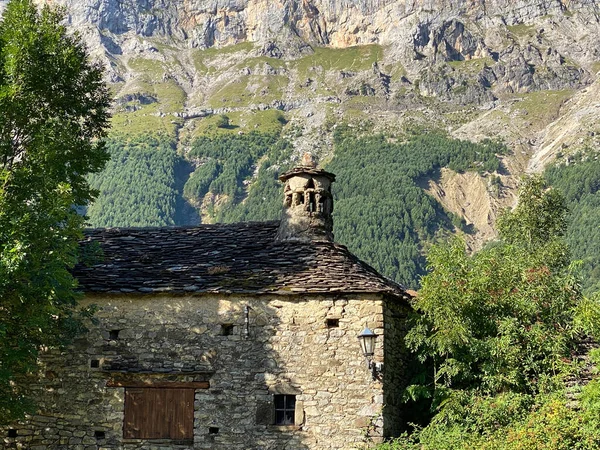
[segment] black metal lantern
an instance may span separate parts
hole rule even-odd
[[[358,335],[358,337],[361,347],[363,354],[369,362],[374,354],[375,346],[375,342],[378,336],[374,332],[367,327]]]
[[[382,372],[383,368],[383,363],[374,363],[372,359],[374,355],[377,336],[372,330],[366,326],[363,330],[358,336],[359,341],[363,354],[367,361],[367,365],[369,370],[371,370],[373,378],[374,379],[378,378],[378,373]]]

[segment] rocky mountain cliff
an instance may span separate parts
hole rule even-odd
[[[583,54],[588,52],[585,41],[593,44],[594,37],[583,31],[596,22],[598,12],[594,0],[572,1],[545,0],[537,1],[440,1],[344,0],[325,1],[315,0],[261,0],[257,1],[233,0],[168,0],[52,0],[68,7],[73,26],[97,28],[103,37],[122,43],[128,33],[144,37],[163,36],[191,47],[220,47],[246,41],[262,43],[296,41],[300,49],[308,45],[330,45],[337,48],[374,43],[384,45],[395,44],[402,47],[397,50],[411,57],[426,47],[447,57],[485,55],[490,50],[504,50],[504,45],[499,48],[495,29],[549,19],[547,29],[539,31],[550,36],[567,38],[556,49]],[[290,54],[299,49],[287,46],[279,51]],[[576,49],[570,46],[575,40],[583,40]],[[439,48],[443,40],[453,48]],[[578,16],[577,20],[567,21],[562,19]]]
[[[261,70],[267,75],[282,75],[293,79],[297,73],[289,62],[313,55],[318,48],[347,49],[353,46],[377,45],[381,51],[374,59],[374,65],[353,70],[352,66],[335,71],[333,84],[349,85],[344,93],[351,97],[354,92],[384,98],[390,109],[414,100],[413,95],[461,105],[490,105],[508,95],[548,90],[580,89],[594,81],[600,58],[600,12],[595,1],[439,1],[343,0],[327,1],[311,0],[293,1],[109,0],[44,0],[65,6],[69,14],[69,23],[82,33],[95,54],[105,60],[113,83],[129,82],[139,77],[143,69],[129,64],[133,60],[145,59],[159,66],[166,62],[165,77],[173,79],[193,98],[200,90],[207,92],[221,78],[233,80],[241,73],[227,73],[227,63],[212,64],[208,75],[197,69],[204,49],[235,49],[235,44],[250,43],[243,53],[232,59],[239,62],[260,56],[268,58]],[[286,94],[277,100],[303,99],[307,96],[301,89],[312,85]],[[258,73],[250,63],[240,75]],[[207,106],[194,98],[188,100],[189,105]],[[310,76],[297,82],[312,84],[316,81]],[[334,102],[345,99],[333,98],[325,101]],[[268,57],[280,62],[271,65]]]
[[[180,154],[187,154],[191,140],[219,127],[214,121],[224,114],[239,133],[268,128],[274,116],[262,114],[272,109],[284,113],[284,132],[293,143],[296,156],[309,149],[324,161],[330,160],[334,124],[370,122],[374,132],[400,133],[415,128],[442,130],[455,137],[475,141],[491,138],[502,140],[513,152],[503,158],[506,171],[494,175],[501,181],[502,189],[490,189],[490,179],[479,175],[460,176],[446,171],[424,186],[445,207],[475,225],[479,233],[473,242],[492,236],[497,209],[513,203],[517,176],[526,171],[539,171],[558,156],[595,146],[597,136],[598,86],[597,73],[600,68],[600,7],[595,0],[520,0],[421,1],[380,0],[38,0],[66,6],[69,24],[82,34],[94,55],[105,63],[115,94],[114,133],[166,132],[175,136]],[[217,207],[219,199],[210,193],[191,204]],[[190,158],[195,168],[203,164]]]
[[[112,54],[131,51],[131,41],[140,38],[161,38],[175,45],[186,48],[223,47],[242,42],[259,43],[258,53],[276,57],[296,57],[311,51],[310,46],[330,46],[336,48],[370,44],[393,46],[386,57],[404,63],[408,72],[414,75],[435,61],[458,61],[489,57],[503,65],[483,74],[490,85],[500,79],[504,81],[498,88],[508,90],[517,90],[532,84],[539,88],[551,88],[569,81],[573,83],[583,75],[571,66],[562,67],[569,60],[588,70],[598,58],[598,9],[595,1],[459,1],[455,2],[370,0],[364,1],[242,1],[185,1],[57,0],[69,10],[71,24],[84,31],[90,42]],[[543,64],[554,69],[548,74],[533,76],[526,64],[537,66]],[[562,75],[558,84],[552,79],[554,74]]]

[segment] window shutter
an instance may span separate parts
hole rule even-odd
[[[125,405],[124,428],[124,439],[133,439],[138,437],[141,433],[143,428],[144,428],[143,419],[145,407],[145,398],[144,393],[145,389],[125,389]]]
[[[188,440],[193,439],[194,407],[194,389],[166,389],[167,393],[167,404],[173,405],[170,409],[169,426],[170,424],[169,435],[170,438],[176,440]]]

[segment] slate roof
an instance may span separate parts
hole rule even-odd
[[[403,287],[379,274],[371,267],[350,253],[345,246],[329,242],[276,242],[275,236],[279,222],[252,222],[232,224],[202,225],[193,227],[129,228],[95,229],[86,230],[82,247],[96,241],[102,249],[103,257],[91,266],[77,265],[74,270],[82,291],[92,293],[262,293],[285,294],[320,293],[381,293],[408,298]]]

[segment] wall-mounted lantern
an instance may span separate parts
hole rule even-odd
[[[372,360],[374,355],[375,347],[377,336],[372,330],[365,326],[365,327],[358,336],[359,341],[363,354],[366,359],[368,368],[372,373],[373,379],[377,379],[379,374],[383,371],[383,363],[377,363]]]

